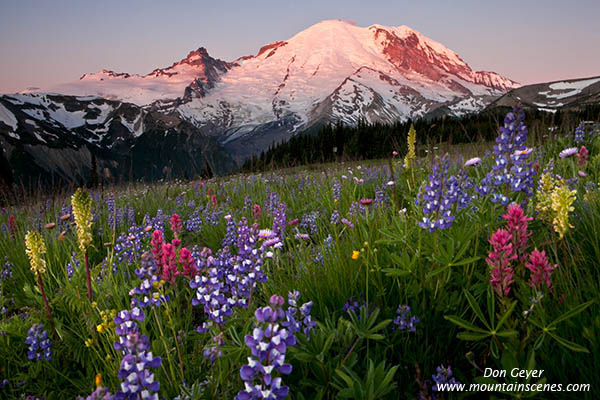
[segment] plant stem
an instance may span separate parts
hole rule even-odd
[[[86,248],[84,259],[85,259],[86,277],[87,285],[88,297],[91,303],[93,299],[92,296],[91,281],[89,265],[88,252]]]
[[[50,325],[54,335],[55,339],[58,339],[58,335],[54,325],[53,319],[50,310],[48,301],[46,296],[45,293],[40,273],[38,271],[37,275],[37,279],[38,285],[40,289],[42,297],[46,310]]]

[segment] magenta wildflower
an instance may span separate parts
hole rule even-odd
[[[531,272],[529,285],[539,290],[541,285],[544,282],[549,289],[551,286],[551,277],[553,270],[557,268],[557,265],[552,266],[549,262],[545,251],[539,251],[534,248],[529,257],[529,262],[524,266]]]
[[[173,214],[170,220],[170,223],[171,229],[175,237],[178,238],[180,235],[183,229],[182,223],[181,219],[178,214]]]
[[[498,229],[492,236],[489,241],[494,250],[490,252],[486,261],[490,267],[490,283],[496,293],[500,296],[507,296],[511,290],[511,285],[514,281],[513,276],[514,272],[509,263],[518,257],[514,252],[513,245],[510,241],[512,236],[509,232],[503,229]]]
[[[525,254],[525,250],[527,246],[527,242],[532,233],[527,230],[528,226],[528,222],[534,218],[527,216],[519,205],[513,203],[509,208],[507,213],[503,217],[507,222],[510,232],[512,235],[512,244],[513,244],[515,253],[519,255],[522,262],[526,258]]]
[[[578,160],[577,163],[580,168],[585,168],[586,165],[588,160],[589,154],[589,152],[585,146],[581,146],[581,147],[578,152],[577,155]]]
[[[259,219],[261,216],[261,206],[258,204],[254,204],[253,209],[253,213],[254,219]]]
[[[364,198],[360,200],[360,204],[364,206],[365,205],[371,205],[373,201],[373,199],[369,198]]]
[[[297,218],[294,219],[288,222],[288,226],[293,226],[299,223],[299,219]]]
[[[153,257],[157,265],[162,265],[162,258],[163,252],[162,248],[164,240],[163,241],[162,231],[157,229],[153,233],[151,241],[152,247],[153,245],[152,251]]]

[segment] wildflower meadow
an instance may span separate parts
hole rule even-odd
[[[598,125],[581,124],[571,131],[553,131],[551,138],[529,138],[522,109],[508,112],[487,152],[468,159],[457,153],[424,152],[422,133],[411,127],[405,149],[391,149],[388,160],[323,164],[309,169],[284,170],[200,180],[87,188],[28,199],[1,209],[0,218],[0,398],[55,399],[412,399],[537,397],[542,398],[596,398],[600,385],[600,271],[600,132]],[[452,385],[478,383],[501,384],[488,393],[461,393],[439,390],[442,383]],[[589,391],[549,392],[543,384],[590,384]],[[512,376],[512,370],[544,372]],[[538,389],[529,390],[514,383],[529,384]],[[488,371],[509,371],[506,377]]]

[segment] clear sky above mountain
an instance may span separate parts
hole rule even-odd
[[[190,50],[205,46],[211,56],[229,61],[244,55],[256,54],[261,46],[274,41],[287,39],[304,29],[324,19],[350,19],[360,26],[379,24],[391,26],[407,25],[457,52],[473,69],[494,71],[524,84],[554,80],[600,75],[600,30],[597,19],[600,14],[600,0],[558,1],[508,1],[498,2],[470,1],[314,1],[216,1],[183,1],[161,2],[133,0],[123,1],[24,1],[2,2],[0,6],[0,93],[8,93],[32,87],[43,87],[76,79],[84,73],[94,72],[104,68],[122,72],[145,74],[158,67],[165,67],[186,56]]]

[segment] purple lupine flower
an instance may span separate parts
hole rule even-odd
[[[210,343],[208,344],[203,352],[204,357],[208,359],[211,363],[215,362],[217,358],[221,358],[222,354],[221,348],[225,343],[225,337],[222,331],[217,335],[212,337]]]
[[[330,224],[332,225],[336,225],[340,223],[340,215],[338,210],[336,208],[332,213],[330,219]]]
[[[452,366],[444,367],[443,364],[436,368],[436,374],[432,376],[433,382],[435,383],[432,387],[432,391],[436,392],[439,390],[437,386],[445,384],[450,385],[460,385],[460,382],[455,380],[451,367]]]
[[[416,324],[421,320],[415,316],[410,315],[411,311],[410,306],[406,305],[399,305],[396,312],[397,316],[392,322],[396,325],[398,330],[403,330],[407,329],[412,332],[416,331],[415,323]]]
[[[361,307],[366,307],[366,303],[364,300],[361,305],[358,300],[353,296],[351,296],[344,305],[342,309],[343,312],[349,314],[352,310],[352,312],[357,313]]]
[[[240,370],[240,375],[246,388],[235,396],[235,400],[274,399],[283,399],[289,394],[289,387],[283,386],[281,377],[274,375],[275,371],[283,375],[289,375],[292,370],[291,364],[285,362],[287,347],[296,345],[296,337],[285,328],[280,328],[279,322],[285,318],[285,314],[281,308],[284,302],[283,296],[273,295],[270,299],[270,306],[257,309],[255,313],[256,325],[251,336],[246,334],[245,339],[246,346],[251,350],[252,357],[248,357],[248,364],[243,366]],[[255,379],[259,379],[259,383],[255,383]]]
[[[47,333],[42,324],[37,323],[32,325],[28,331],[28,335],[25,341],[25,343],[29,345],[29,350],[27,354],[29,360],[36,361],[40,361],[43,359],[48,361],[52,360],[52,342],[49,338]]]
[[[84,398],[80,396],[75,399],[77,400],[114,400],[115,398],[110,392],[108,388],[106,387],[98,386],[90,395]]]
[[[72,256],[69,262],[66,266],[66,270],[68,279],[70,280],[74,273],[74,267],[78,268],[80,267],[80,263],[76,252],[72,251]]]
[[[525,115],[521,109],[515,107],[514,112],[508,112],[504,120],[504,126],[499,128],[500,133],[497,138],[494,146],[495,162],[491,170],[475,190],[482,196],[491,196],[491,201],[495,203],[507,204],[510,200],[509,193],[514,192],[522,192],[528,197],[533,195],[534,176],[536,172],[533,167],[533,162],[529,162],[528,159],[532,151],[525,146],[528,132],[524,122]]]
[[[130,310],[121,310],[114,319],[116,327],[115,331],[119,336],[119,341],[114,343],[115,350],[122,352],[123,356],[118,374],[118,378],[122,380],[120,391],[115,394],[114,398],[119,400],[143,398],[147,399],[158,400],[158,392],[160,388],[160,383],[154,379],[154,374],[149,368],[157,368],[161,365],[162,361],[160,357],[154,357],[150,350],[150,343],[147,336],[140,334],[136,321],[142,321],[146,318],[141,310],[137,307]]]
[[[341,196],[341,185],[338,183],[334,183],[333,186],[333,199],[339,201],[339,200]]]
[[[278,237],[283,240],[285,237],[285,233],[287,225],[287,207],[285,203],[280,203],[273,211],[273,224],[272,228],[274,235]]]
[[[301,228],[307,230],[310,235],[313,235],[318,232],[317,221],[319,215],[318,211],[313,211],[303,216],[299,226]]]
[[[228,246],[233,246],[236,241],[236,223],[232,216],[228,214],[223,218],[225,218],[227,222],[226,227],[226,233],[224,239],[223,237],[222,245],[223,247]]]
[[[454,219],[452,213],[453,205],[457,202],[459,186],[455,176],[448,176],[449,162],[445,154],[440,161],[432,166],[432,172],[428,177],[428,182],[424,187],[424,191],[420,192],[416,200],[417,205],[423,205],[423,212],[425,215],[419,225],[423,228],[433,232],[437,229],[445,229],[450,227]]]
[[[288,293],[288,308],[285,313],[286,317],[286,321],[282,322],[282,325],[287,328],[290,332],[295,333],[302,331],[309,340],[310,338],[310,334],[316,325],[316,322],[312,321],[310,313],[312,308],[313,303],[312,301],[305,303],[298,309],[298,300],[300,296],[300,291],[294,290]]]
[[[8,280],[12,277],[12,271],[14,267],[14,266],[10,261],[6,255],[5,257],[5,261],[0,270],[0,282],[4,282]]]
[[[577,145],[581,145],[583,142],[585,138],[584,122],[580,122],[575,131],[575,136],[574,140]]]
[[[198,232],[201,228],[203,223],[201,218],[197,210],[196,209],[184,223],[184,225],[185,229],[189,232]]]

